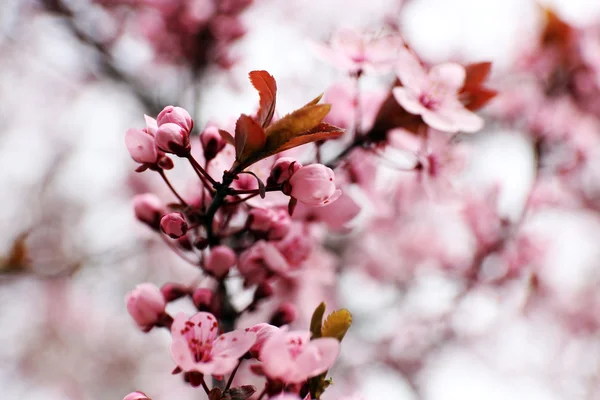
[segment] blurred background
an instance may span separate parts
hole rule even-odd
[[[132,390],[143,390],[156,400],[197,398],[202,395],[172,375],[167,332],[139,333],[127,314],[122,298],[140,281],[190,283],[200,273],[166,250],[165,245],[134,219],[130,199],[135,193],[164,191],[157,176],[138,175],[123,141],[126,128],[143,126],[143,114],[154,115],[170,103],[190,109],[200,129],[210,122],[227,125],[241,113],[253,111],[257,97],[246,77],[251,69],[266,69],[278,80],[278,113],[287,112],[345,77],[317,57],[313,43],[326,42],[338,28],[399,30],[411,47],[428,63],[493,61],[492,86],[502,93],[482,114],[488,117],[486,128],[471,141],[473,157],[461,180],[476,190],[499,184],[496,213],[517,221],[537,184],[535,140],[526,132],[531,126],[506,117],[511,103],[519,117],[533,101],[528,83],[538,72],[520,65],[535,50],[545,23],[542,6],[552,8],[564,23],[597,39],[600,60],[600,2],[596,0],[560,0],[540,2],[525,0],[253,0],[183,0],[178,12],[175,0],[3,0],[0,4],[0,392],[0,400],[119,399]],[[504,399],[600,399],[600,214],[600,165],[591,157],[575,188],[557,189],[554,181],[545,182],[538,197],[559,199],[527,221],[527,229],[541,234],[544,254],[536,257],[536,274],[523,275],[506,285],[476,288],[457,300],[460,285],[453,278],[427,265],[407,277],[382,278],[358,268],[344,269],[336,286],[338,304],[354,311],[356,323],[342,350],[343,359],[332,375],[339,384],[326,395],[329,400],[355,394],[369,400],[378,398],[447,400]],[[591,134],[599,137],[600,112],[584,108],[574,117],[569,104],[555,104],[537,123],[560,124],[557,114],[571,112],[568,121],[590,120]],[[462,227],[447,223],[446,241],[452,258],[470,260],[473,252]],[[414,211],[416,217],[438,223],[431,209]],[[585,191],[587,201],[565,201],[564,196]],[[580,144],[594,155],[599,150],[596,139]],[[531,287],[545,288],[533,303],[528,301]],[[384,263],[391,268],[399,260],[383,252]],[[503,98],[503,90],[520,96],[521,103]],[[365,239],[361,252],[377,251],[375,245]],[[173,176],[175,184],[183,185],[187,176]],[[367,76],[366,87],[381,85]]]

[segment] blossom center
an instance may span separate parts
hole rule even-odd
[[[195,324],[191,321],[187,321],[184,328],[181,330],[181,334],[185,337],[188,344],[188,347],[193,356],[195,362],[209,362],[212,358],[211,353],[213,345],[213,341],[211,337],[207,337],[202,340],[196,329]],[[201,325],[199,321],[198,326],[198,331]]]
[[[297,358],[302,352],[304,345],[302,338],[292,338],[288,340],[288,350],[293,359]]]

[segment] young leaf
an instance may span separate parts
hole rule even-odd
[[[350,327],[352,323],[352,316],[350,312],[346,309],[342,309],[335,311],[328,316],[323,323],[322,330],[321,332],[323,337],[331,337],[335,338],[339,341],[341,341]]]
[[[492,62],[481,62],[479,63],[470,64],[465,67],[466,71],[466,77],[464,87],[477,86],[482,85],[489,75],[491,71]]]
[[[247,115],[243,114],[238,119],[236,125],[235,145],[236,153],[236,159],[241,163],[253,154],[261,150],[265,145],[267,138],[263,129],[254,119]]]
[[[266,71],[251,71],[249,74],[250,81],[259,94],[259,109],[257,115],[258,123],[265,129],[270,123],[275,112],[276,98],[276,94],[277,88],[275,79]]]
[[[326,305],[323,301],[317,307],[313,313],[311,320],[310,326],[310,330],[312,334],[312,338],[317,338],[321,337],[322,323],[323,317],[326,309]]]
[[[224,141],[231,145],[235,145],[235,141],[232,135],[227,131],[220,129],[218,131],[220,135]]]
[[[312,129],[292,138],[277,148],[277,153],[305,144],[317,141],[336,138],[340,136],[345,132],[342,129],[327,123],[321,123]]]
[[[242,385],[244,386],[234,388],[230,388],[230,389],[224,392],[221,398],[223,400],[245,400],[249,398],[256,392],[256,388],[252,385]]]

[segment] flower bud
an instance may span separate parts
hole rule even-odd
[[[150,193],[136,195],[133,199],[134,212],[137,219],[146,224],[155,230],[159,231],[161,217],[165,209],[163,204],[158,197]]]
[[[203,147],[204,152],[205,160],[211,160],[225,147],[226,143],[223,139],[219,133],[218,129],[214,126],[209,126],[204,130],[200,136],[200,140]]]
[[[168,123],[172,123],[179,126],[187,132],[188,134],[192,131],[194,123],[189,113],[184,109],[180,107],[167,106],[158,114],[156,122],[159,128],[163,125]]]
[[[125,299],[128,312],[140,328],[147,333],[159,320],[162,315],[165,311],[166,303],[160,289],[153,284],[149,283],[138,284],[135,289],[128,293]]]
[[[333,170],[321,164],[312,164],[301,168],[295,172],[289,180],[290,188],[289,195],[301,202],[313,206],[321,206],[332,203],[341,195],[341,190],[336,189],[335,180],[335,175]]]
[[[150,398],[146,396],[143,392],[136,391],[130,393],[123,398],[123,400],[151,400]]]
[[[174,301],[182,297],[187,295],[189,293],[189,289],[185,286],[180,284],[174,283],[165,283],[160,289],[166,302]]]
[[[229,247],[221,245],[212,248],[205,262],[204,267],[208,272],[212,273],[215,277],[220,278],[226,276],[230,269],[236,264],[237,258],[235,252]]]
[[[212,308],[213,299],[214,295],[212,290],[205,288],[198,288],[193,291],[192,299],[194,304],[199,311],[204,311],[211,312]]]
[[[171,238],[176,239],[182,237],[186,233],[188,229],[188,225],[183,215],[178,212],[173,212],[175,213],[170,213],[163,216],[160,221],[160,226],[161,230]]]
[[[266,281],[258,285],[254,293],[253,299],[253,303],[256,303],[261,300],[268,298],[272,296],[274,292],[272,287],[270,283]]]
[[[179,125],[172,123],[166,123],[159,126],[156,136],[156,143],[159,149],[165,152],[175,154],[181,157],[187,156],[191,150],[191,146],[189,138],[189,131],[187,131]]]
[[[286,181],[297,171],[302,168],[302,164],[290,157],[281,157],[275,161],[272,167],[270,175],[267,181],[267,185],[273,185],[280,184]]]
[[[270,324],[279,327],[292,323],[296,318],[296,313],[297,315],[296,309],[294,305],[290,303],[282,303],[277,309],[271,318]]]
[[[153,164],[157,162],[158,154],[154,136],[141,129],[130,128],[125,132],[125,144],[133,160],[141,164]]]

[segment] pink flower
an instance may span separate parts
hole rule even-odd
[[[183,215],[179,212],[175,212],[164,215],[161,219],[160,224],[161,230],[171,238],[176,239],[182,237],[186,233],[188,229],[188,225]]]
[[[226,143],[223,139],[219,133],[218,128],[214,126],[209,126],[201,133],[200,138],[201,143],[203,148],[205,160],[211,160],[225,147]]]
[[[286,181],[298,170],[302,167],[302,164],[290,157],[282,157],[277,159],[273,165],[267,183],[271,185],[281,184]]]
[[[171,329],[172,338],[171,355],[178,367],[187,372],[196,371],[206,375],[222,376],[231,372],[237,364],[239,358],[243,356],[254,344],[256,340],[256,333],[237,330],[217,336],[218,330],[218,322],[212,314],[205,312],[200,312],[189,318],[184,313],[180,313],[175,317]]]
[[[156,121],[159,128],[163,125],[168,123],[172,123],[179,126],[189,134],[192,130],[194,125],[193,121],[189,113],[184,109],[180,107],[166,106],[159,114]]]
[[[335,175],[333,170],[321,164],[312,164],[301,168],[290,178],[289,183],[291,187],[290,196],[307,205],[316,206],[323,206],[336,200],[341,194],[341,190],[336,189],[335,180]]]
[[[458,94],[464,83],[466,75],[465,68],[459,64],[451,63],[440,64],[427,71],[422,67],[418,59],[411,53],[405,52],[397,66],[396,73],[403,86],[394,88],[393,94],[397,102],[409,113],[420,115],[425,123],[438,130],[452,133],[462,131],[471,133],[480,130],[483,125],[483,120],[478,116],[465,108],[459,99]]]
[[[317,46],[316,51],[323,58],[328,61],[339,69],[347,71],[352,74],[356,74],[365,70],[372,72],[383,72],[391,68],[400,53],[405,51],[404,43],[400,36],[394,34],[382,35],[378,35],[371,33],[362,33],[350,30],[340,30],[331,39],[329,46]]]
[[[250,224],[250,229],[255,231],[268,233],[268,238],[271,240],[278,240],[283,238],[289,232],[291,220],[287,211],[278,209],[272,209],[254,208],[249,212]]]
[[[165,207],[158,197],[150,193],[137,195],[133,199],[134,212],[137,219],[158,231],[162,214],[165,210]]]
[[[159,149],[165,152],[172,153],[182,157],[186,156],[190,152],[191,148],[190,139],[189,141],[190,132],[176,123],[165,123],[160,125],[157,131],[156,138],[156,143]]]
[[[259,240],[251,247],[240,255],[238,266],[238,270],[244,277],[247,285],[257,284],[261,283],[266,279],[273,275],[279,275],[286,276],[290,268],[286,260],[276,247],[270,243],[263,240]]]
[[[126,146],[132,158],[137,162],[143,164],[155,164],[158,158],[158,154],[154,136],[141,129],[131,128],[126,131],[125,139]]]
[[[282,239],[274,243],[275,246],[291,266],[299,267],[309,256],[313,247],[313,241],[306,224],[295,222],[290,227],[288,234]]]
[[[149,331],[158,321],[165,311],[166,303],[162,293],[158,287],[150,283],[144,283],[137,285],[134,290],[127,294],[125,299],[128,312],[140,328],[144,331]]]
[[[226,276],[230,269],[236,264],[237,258],[235,252],[227,246],[221,245],[212,248],[210,253],[207,258],[205,263],[204,268],[215,276],[219,278]]]
[[[255,343],[250,350],[250,352],[253,356],[257,357],[260,352],[265,341],[269,338],[275,333],[280,331],[280,328],[270,324],[266,323],[260,323],[258,324],[246,329],[246,331],[255,333],[257,337]]]
[[[336,360],[340,350],[340,344],[335,338],[321,338],[310,340],[311,335],[310,331],[296,331],[286,332],[282,331],[274,334],[266,340],[260,353],[260,358],[265,375],[272,380],[278,379],[288,383],[300,383],[311,377],[321,374],[330,368]]]
[[[130,393],[123,398],[123,400],[151,400],[150,398],[146,396],[143,392],[136,391]]]

